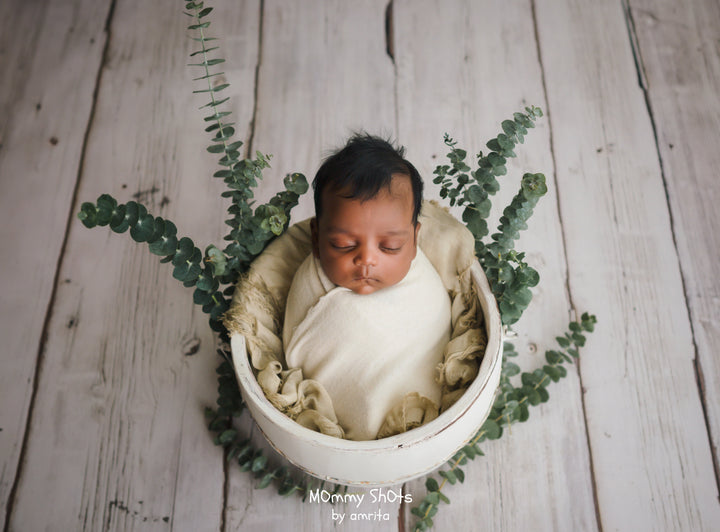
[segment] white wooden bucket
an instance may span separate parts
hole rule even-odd
[[[301,426],[279,411],[267,400],[253,373],[242,335],[234,335],[231,340],[234,366],[243,397],[252,416],[267,439],[276,450],[294,464],[315,477],[346,485],[378,486],[398,484],[432,471],[451,458],[477,431],[487,417],[499,382],[502,358],[502,328],[498,308],[485,275],[478,263],[474,263],[471,272],[483,314],[488,338],[487,347],[476,378],[457,402],[430,423],[398,435],[378,440],[366,441],[343,440],[322,434]]]

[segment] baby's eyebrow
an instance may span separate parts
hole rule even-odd
[[[330,233],[350,234],[350,231],[342,228],[340,227],[331,226],[327,228],[327,232]]]

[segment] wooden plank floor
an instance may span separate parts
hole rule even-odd
[[[550,388],[551,402],[532,410],[530,420],[483,447],[486,455],[467,466],[465,483],[445,491],[453,503],[437,513],[435,530],[711,531],[720,529],[718,447],[720,436],[720,292],[720,154],[720,7],[715,0],[602,0],[380,0],[344,1],[216,0],[210,33],[219,36],[239,139],[275,157],[257,194],[262,201],[274,193],[286,172],[301,171],[311,178],[323,156],[356,129],[388,135],[403,143],[433,196],[432,169],[444,157],[443,132],[450,132],[472,155],[499,132],[499,123],[527,104],[539,105],[547,114],[519,148],[496,206],[512,197],[524,170],[546,173],[549,189],[519,244],[543,278],[530,308],[515,329],[523,368],[535,368],[571,317],[586,310],[597,314],[598,326],[568,377]],[[253,489],[256,481],[226,462],[204,425],[203,408],[215,402],[216,341],[190,295],[146,249],[106,229],[85,230],[75,216],[80,204],[108,191],[121,201],[138,199],[202,245],[222,240],[226,206],[207,142],[187,58],[192,49],[180,0],[36,0],[0,4],[0,294],[0,519],[5,531],[94,530],[412,530],[411,504],[383,503],[390,520],[368,524],[348,521],[352,512],[375,513],[378,504],[333,507]],[[425,495],[422,479],[398,487],[418,501]],[[312,215],[312,198],[306,194],[294,214],[296,220]],[[243,429],[260,443],[250,419],[243,418]],[[347,514],[342,526],[333,521],[332,512]]]

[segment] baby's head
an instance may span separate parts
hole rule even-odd
[[[405,277],[416,254],[417,236],[420,225],[418,217],[422,201],[422,180],[413,165],[403,158],[404,152],[382,139],[358,133],[350,139],[346,146],[326,159],[318,171],[313,182],[316,217],[312,222],[313,251],[325,273],[332,282],[360,294],[369,294],[398,283]]]

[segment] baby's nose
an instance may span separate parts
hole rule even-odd
[[[364,246],[359,248],[354,260],[356,265],[369,266],[375,266],[377,263],[377,257],[375,252],[367,246]]]

